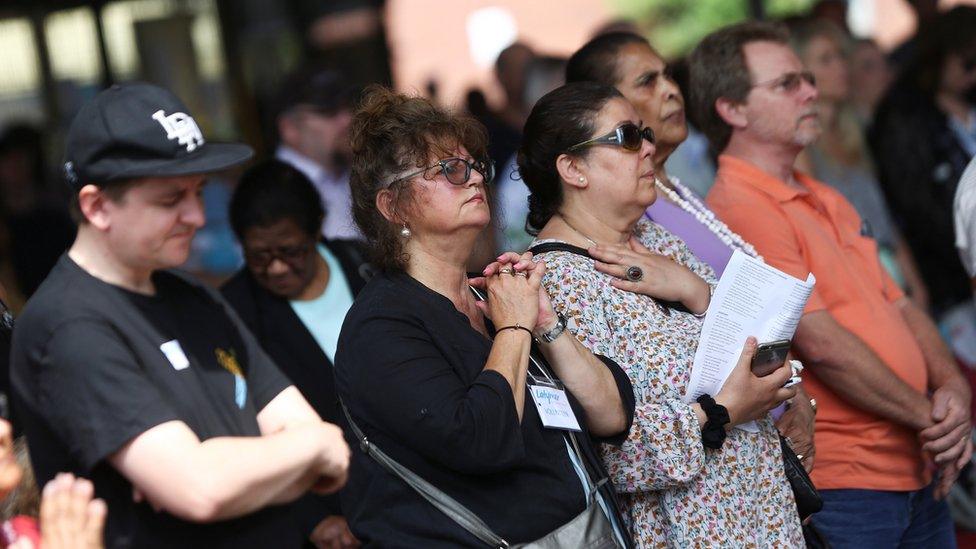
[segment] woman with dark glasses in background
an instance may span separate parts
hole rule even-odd
[[[354,218],[369,242],[373,262],[379,270],[358,296],[343,324],[336,356],[336,389],[368,443],[464,506],[501,538],[511,543],[530,542],[591,511],[608,527],[601,548],[630,545],[608,483],[589,436],[617,444],[626,438],[633,415],[633,392],[626,375],[614,362],[596,357],[573,338],[561,333],[565,327],[540,285],[546,266],[532,262],[530,255],[505,254],[485,269],[480,278],[469,280],[464,269],[476,239],[492,218],[486,188],[493,176],[492,164],[481,160],[486,154],[486,130],[473,120],[447,113],[426,100],[375,87],[367,94],[353,121],[351,137],[354,156],[351,178]],[[342,506],[353,533],[369,547],[485,547],[477,536],[448,517],[372,454],[367,456],[353,446],[353,463]],[[541,386],[565,395],[563,410],[581,432],[571,436],[534,404]],[[539,362],[529,360],[534,338],[538,338]],[[469,283],[488,296],[486,303],[477,301]]]
[[[643,217],[646,209],[656,199],[653,132],[643,129],[635,108],[614,88],[589,81],[566,84],[542,98],[529,115],[518,156],[519,172],[531,191],[528,224],[539,232],[532,250],[549,265],[543,281],[557,311],[564,315],[574,336],[593,352],[613,359],[627,371],[635,390],[636,412],[630,435],[621,447],[605,446],[603,455],[612,479],[629,514],[631,534],[640,547],[764,546],[769,547],[801,547],[803,539],[790,487],[785,477],[778,435],[767,411],[794,395],[793,389],[782,389],[790,374],[788,366],[760,379],[748,369],[756,344],[752,337],[721,391],[690,405],[683,400],[715,276],[712,268],[694,256],[679,238]],[[757,419],[758,434],[731,427]]]
[[[334,379],[333,363],[340,327],[356,294],[364,286],[369,271],[358,241],[323,238],[321,228],[326,214],[316,189],[303,172],[280,160],[269,160],[249,168],[242,176],[231,199],[229,215],[232,227],[243,249],[245,266],[221,287],[221,291],[257,339],[261,346],[294,384],[321,418],[340,425]],[[293,515],[306,538],[319,547],[357,547],[341,510],[339,493],[328,495],[306,494],[295,506]]]

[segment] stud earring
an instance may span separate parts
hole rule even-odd
[[[400,231],[401,238],[402,237],[406,239],[411,237],[412,233],[409,228],[405,225],[404,224]]]
[[[580,183],[584,183],[585,182],[585,178],[582,176],[581,175],[578,179],[578,180]]]

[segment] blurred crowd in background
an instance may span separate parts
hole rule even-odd
[[[642,33],[663,53],[674,52],[670,66],[683,91],[687,89],[682,53],[713,27],[750,16],[774,18],[801,29],[795,46],[817,76],[828,131],[801,161],[801,168],[839,187],[875,228],[885,265],[919,303],[942,315],[969,297],[969,282],[952,249],[951,204],[955,184],[974,148],[969,32],[940,33],[926,44],[924,30],[935,30],[939,13],[956,4],[934,0],[746,2],[678,9],[666,2],[574,2],[561,7],[548,25],[534,16],[545,11],[544,1],[533,7],[461,3],[436,9],[413,2],[239,2],[139,0],[78,7],[69,2],[10,4],[7,19],[0,19],[0,39],[7,47],[0,56],[0,65],[10,69],[0,81],[0,275],[13,311],[18,311],[74,236],[66,211],[67,194],[60,176],[60,146],[67,123],[80,105],[109,83],[137,79],[159,83],[177,92],[198,115],[204,133],[227,139],[242,137],[266,156],[288,157],[297,150],[318,165],[305,174],[341,181],[348,167],[347,129],[357,89],[374,82],[411,90],[471,113],[489,129],[492,158],[499,173],[496,190],[502,216],[494,233],[485,235],[484,250],[521,249],[531,240],[523,227],[528,189],[517,181],[514,156],[524,120],[535,101],[562,82],[566,56],[590,37],[617,29]],[[237,173],[216,176],[206,190],[208,225],[197,237],[188,268],[218,284],[243,264],[228,221],[227,206]],[[668,170],[704,197],[714,177],[714,155],[692,121],[691,135],[668,160]],[[281,93],[317,70],[328,73],[316,93],[322,112],[280,115],[302,98]],[[432,57],[427,31],[468,40]],[[352,237],[352,224],[340,230],[343,207],[336,207],[324,228],[327,236]],[[941,59],[957,51],[967,59],[956,75],[938,74]],[[319,186],[326,202],[345,199],[325,181]],[[933,192],[918,194],[919,178],[933,182]],[[709,8],[713,13],[692,25],[693,11]],[[671,20],[689,29],[676,41]],[[865,12],[875,25],[864,29]],[[302,150],[302,140],[319,150]]]

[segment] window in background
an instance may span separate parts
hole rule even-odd
[[[106,4],[102,13],[102,17],[110,64],[116,80],[123,81],[138,77],[141,71],[135,26],[137,22],[164,19],[179,15],[187,15],[192,18],[190,35],[200,76],[205,80],[218,80],[224,77],[223,55],[215,0],[197,0],[181,2],[173,0],[121,0]]]
[[[0,20],[0,79],[0,94],[13,94],[29,92],[37,88],[40,84],[40,71],[30,21],[26,18]]]
[[[215,2],[211,0],[196,2],[199,8],[192,24],[191,33],[193,43],[197,56],[199,70],[202,78],[209,81],[222,80],[225,75],[225,70],[219,23],[217,15]]]
[[[43,119],[43,108],[40,95],[41,73],[34,37],[30,22],[27,18],[11,18],[0,20],[0,128],[13,120],[38,122]]]
[[[94,14],[90,8],[84,7],[55,12],[45,18],[44,31],[51,62],[52,77],[57,81],[71,80],[80,84],[98,84],[101,80],[103,67],[99,58],[99,46]]]

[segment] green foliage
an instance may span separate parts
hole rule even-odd
[[[745,20],[750,16],[748,0],[607,0],[621,17],[632,19],[647,31],[646,35],[652,44],[665,56],[672,57],[683,55],[693,48],[702,37],[719,27]],[[806,13],[816,0],[763,0],[767,18],[777,18]]]

